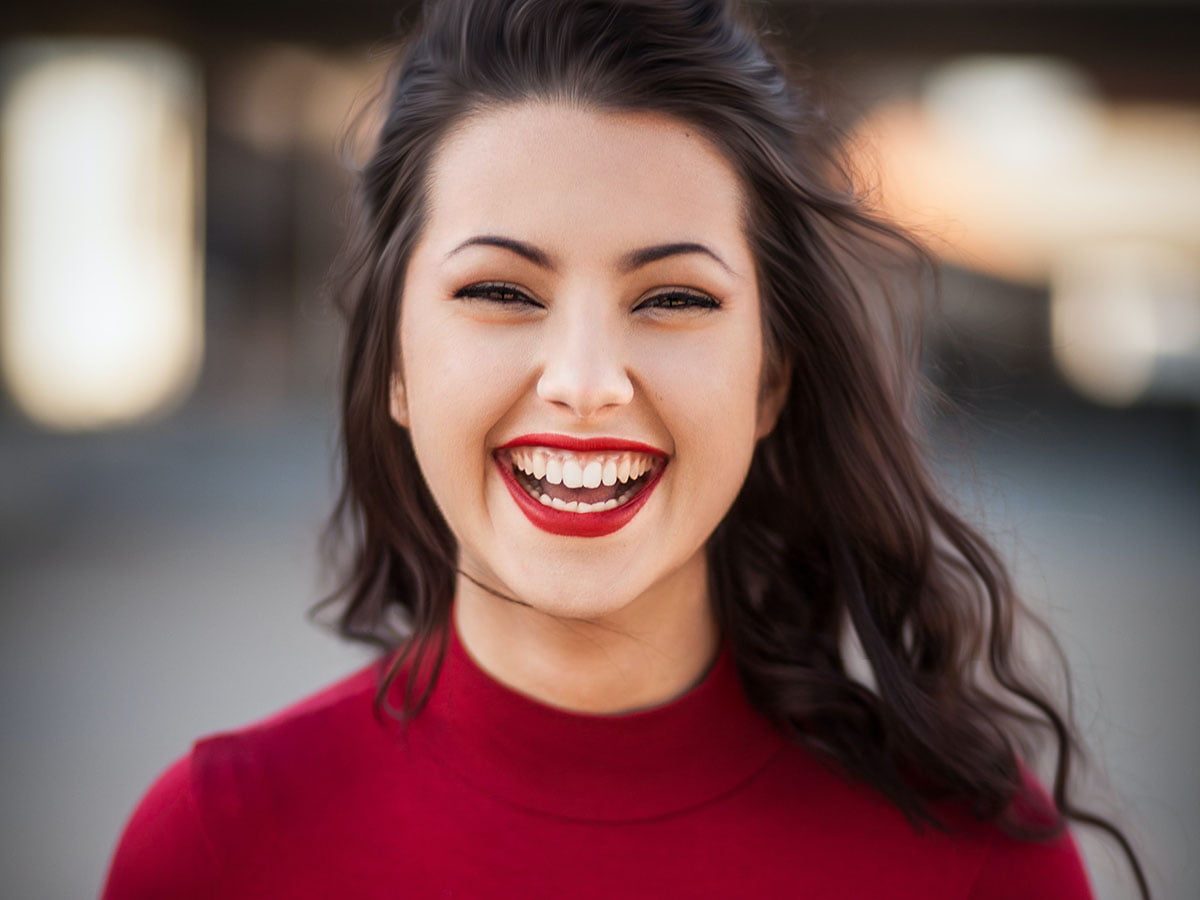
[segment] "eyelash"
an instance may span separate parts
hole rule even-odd
[[[454,294],[454,298],[489,300],[500,305],[539,305],[523,291],[513,285],[505,283],[481,283],[462,288]],[[709,295],[697,292],[674,289],[651,295],[636,308],[679,309],[719,309],[722,303]],[[661,301],[685,301],[681,303],[665,303]],[[494,294],[501,295],[502,299],[488,296]]]
[[[502,305],[509,305],[532,304],[533,302],[524,292],[511,285],[503,283],[482,283],[467,286],[457,291],[453,296],[457,299],[470,299],[491,300]],[[488,297],[493,294],[503,295],[503,299]]]

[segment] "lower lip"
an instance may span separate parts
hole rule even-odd
[[[613,509],[587,513],[576,513],[557,509],[543,504],[528,493],[517,481],[508,464],[494,459],[507,488],[518,506],[532,524],[543,530],[557,535],[581,537],[598,537],[613,533],[628,524],[647,501],[665,470],[665,465],[641,491],[636,497],[624,504]]]

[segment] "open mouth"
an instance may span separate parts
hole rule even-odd
[[[497,451],[497,459],[511,471],[514,481],[534,500],[545,506],[566,512],[585,514],[612,510],[632,502],[649,486],[666,465],[666,459],[652,454],[625,451],[618,452],[576,453],[555,448],[533,447],[513,447]]]

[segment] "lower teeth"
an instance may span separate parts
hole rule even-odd
[[[536,493],[526,488],[527,492],[543,505],[564,511],[580,513],[590,513],[610,510],[623,505],[629,501],[632,491],[625,493],[618,497],[601,502],[589,504],[576,501],[564,501],[558,498],[553,498],[543,493]]]
[[[604,501],[589,503],[574,500],[568,501],[553,497],[538,490],[538,486],[530,483],[526,474],[513,468],[513,476],[525,491],[534,499],[546,506],[563,511],[579,513],[592,513],[610,510],[624,505],[642,490],[645,479],[641,478],[622,486],[627,488],[622,494]]]
[[[568,512],[602,512],[625,505],[636,491],[627,491],[619,496],[596,503],[582,503],[578,500],[561,500],[557,497],[552,497],[526,485],[522,485],[528,494],[542,505]]]

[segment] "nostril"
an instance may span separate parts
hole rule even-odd
[[[634,393],[631,379],[623,369],[598,377],[594,375],[590,377],[585,373],[563,374],[548,369],[537,382],[537,394],[543,400],[571,410],[578,416],[585,417],[606,408],[628,404],[633,398]]]
[[[617,337],[592,319],[588,321],[575,320],[552,336],[548,336],[544,348],[543,367],[537,382],[537,393],[542,399],[573,411],[577,417],[586,417],[608,407],[624,405],[631,401],[634,393],[623,345]]]

